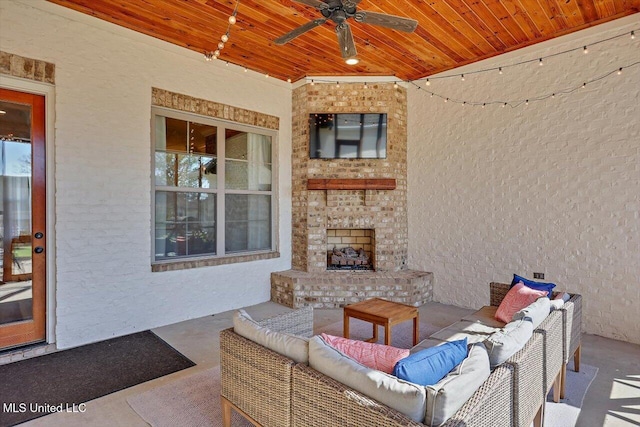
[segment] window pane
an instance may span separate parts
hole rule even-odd
[[[271,196],[267,195],[257,195],[229,194],[225,197],[225,248],[226,252],[250,251],[271,249]]]
[[[271,191],[272,172],[271,167],[271,137],[257,134],[227,130],[225,144],[226,155],[225,170],[225,186],[230,189],[265,191]]]
[[[217,184],[217,158],[208,156],[182,154],[171,152],[155,152],[155,175],[156,185],[184,187],[187,188],[216,188]]]
[[[216,241],[215,226],[216,216],[215,195],[203,193],[174,192],[156,191],[156,198],[155,209],[156,227],[155,246],[156,260],[180,256],[199,255],[212,255],[216,253]]]

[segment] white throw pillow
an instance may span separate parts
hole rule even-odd
[[[443,424],[461,408],[464,404],[476,391],[490,375],[490,368],[488,355],[485,347],[481,342],[472,345],[466,358],[444,378],[434,385],[426,386],[426,396],[427,400],[425,424],[433,427],[437,427]]]
[[[382,403],[404,414],[417,422],[422,422],[425,415],[426,401],[425,388],[416,384],[401,380],[389,374],[364,366],[327,344],[318,336],[313,336],[309,342],[309,366],[318,371],[344,384],[349,387]]]
[[[299,363],[308,363],[309,354],[308,345],[308,339],[294,335],[275,331],[261,326],[257,323],[243,310],[238,310],[233,316],[234,331],[238,334],[284,356],[288,357]]]

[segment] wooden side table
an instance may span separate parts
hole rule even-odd
[[[354,318],[369,322],[373,324],[373,337],[365,341],[370,342],[377,342],[378,338],[378,325],[385,327],[385,345],[391,345],[391,335],[393,326],[408,320],[413,320],[413,345],[418,344],[419,334],[419,312],[417,307],[410,306],[405,304],[393,302],[378,298],[372,299],[345,306],[344,309],[343,334],[345,338],[349,338],[349,318]]]

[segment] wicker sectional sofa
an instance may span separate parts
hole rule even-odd
[[[230,427],[231,409],[236,410],[255,425],[280,427],[297,426],[421,426],[425,425],[351,387],[336,379],[322,373],[305,363],[299,363],[238,334],[232,328],[220,332],[223,424]],[[566,370],[566,363],[573,354],[579,358],[580,329],[581,297],[574,294],[563,309],[552,311],[537,328],[521,349],[491,371],[488,377],[473,394],[442,426],[504,426],[527,427],[542,424],[545,396],[555,383],[554,392],[562,389],[562,375]],[[491,283],[491,305],[434,334],[414,348],[418,350],[439,341],[454,340],[466,332],[481,330],[491,323],[491,315],[509,289],[509,284]],[[270,330],[312,337],[313,310],[305,308],[259,323]],[[475,337],[478,343],[484,337]],[[559,392],[553,395],[558,399]]]

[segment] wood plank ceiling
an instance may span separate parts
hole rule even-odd
[[[222,51],[219,59],[284,80],[296,81],[307,76],[395,76],[403,80],[415,80],[632,14],[640,12],[640,0],[376,0],[361,0],[357,9],[411,18],[418,21],[418,29],[410,34],[350,20],[360,63],[347,66],[340,55],[333,22],[329,21],[282,46],[274,45],[274,39],[303,24],[321,17],[320,10],[289,0],[240,0],[237,15],[237,23],[230,28],[230,38]],[[180,46],[202,53],[216,50],[222,34],[227,31],[228,19],[237,4],[234,0],[47,0],[52,2]]]

